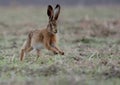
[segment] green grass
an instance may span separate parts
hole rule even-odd
[[[46,8],[44,7],[14,7],[16,8],[11,7],[7,8],[1,7],[0,10],[0,85],[119,85],[120,83],[119,79],[120,77],[120,41],[119,36],[120,38],[120,32],[119,28],[120,26],[114,26],[114,29],[110,29],[104,30],[101,25],[105,24],[103,22],[99,27],[91,26],[90,30],[88,27],[82,28],[80,26],[80,20],[85,18],[87,15],[91,20],[96,18],[98,22],[110,20],[116,20],[120,18],[119,13],[120,15],[120,9],[116,7],[77,7],[79,8],[74,7],[69,8],[63,7],[59,18],[59,22],[58,29],[60,33],[59,34],[59,45],[61,49],[65,52],[65,56],[57,55],[53,55],[52,52],[48,51],[45,49],[42,50],[42,54],[38,60],[35,60],[37,56],[36,56],[34,52],[31,53],[25,57],[24,61],[21,62],[19,59],[19,52],[22,45],[27,36],[27,33],[31,30],[39,28],[43,25],[47,24],[47,20],[48,18],[46,12]],[[107,31],[107,35],[102,33],[103,31]],[[116,34],[112,34],[112,31],[116,32],[114,33]]]

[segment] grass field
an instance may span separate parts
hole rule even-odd
[[[59,45],[63,51],[64,50],[65,54],[64,56],[58,55],[53,55],[52,52],[48,51],[45,49],[42,50],[42,54],[40,58],[35,61],[36,57],[34,51],[25,57],[24,61],[21,62],[19,59],[19,52],[21,47],[23,43],[26,38],[29,31],[35,29],[40,29],[40,27],[46,25],[48,21],[48,18],[46,12],[47,7],[30,7],[0,7],[0,85],[120,85],[120,7],[115,7],[111,6],[107,7],[72,7],[70,8],[66,7],[62,7],[61,12],[59,19],[58,25],[59,35]]]

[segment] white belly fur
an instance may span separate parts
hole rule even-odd
[[[44,47],[42,43],[37,43],[31,46],[35,49],[43,49]]]

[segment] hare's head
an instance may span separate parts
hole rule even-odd
[[[57,32],[57,20],[59,16],[60,12],[60,5],[57,4],[54,10],[53,7],[50,5],[48,5],[47,14],[49,18],[48,31],[53,34],[56,34]]]

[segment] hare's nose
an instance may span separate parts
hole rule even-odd
[[[55,28],[51,30],[55,33],[57,33],[57,29],[56,30]]]
[[[55,30],[55,33],[57,33],[57,30]]]

